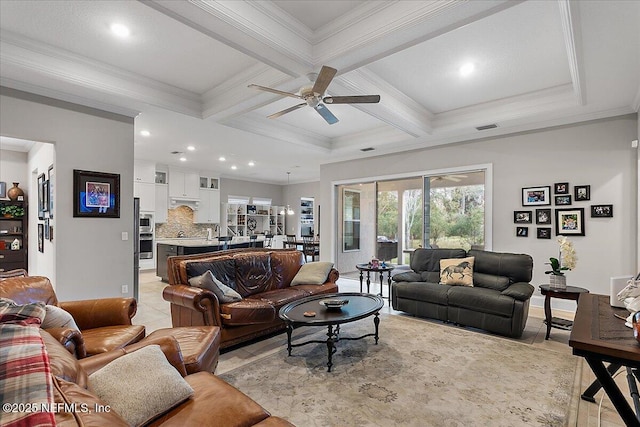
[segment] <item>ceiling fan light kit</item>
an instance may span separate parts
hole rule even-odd
[[[296,94],[254,84],[250,84],[248,87],[280,95],[304,100],[304,102],[267,116],[271,119],[274,119],[303,107],[306,105],[316,110],[321,117],[329,124],[335,124],[340,120],[327,108],[325,104],[343,104],[366,103],[380,103],[380,95],[328,96],[324,96],[329,85],[337,73],[336,69],[323,65],[321,71],[317,76],[313,85],[308,85],[304,86],[300,89],[299,94]]]

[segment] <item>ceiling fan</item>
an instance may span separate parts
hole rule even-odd
[[[250,84],[248,87],[281,95],[301,99],[305,102],[286,109],[268,116],[268,118],[274,119],[307,105],[315,109],[324,119],[328,124],[334,124],[339,121],[324,104],[342,104],[365,103],[377,103],[381,100],[379,95],[330,96],[324,96],[326,90],[337,72],[336,69],[323,65],[313,84],[304,86],[299,90],[299,94],[282,91],[275,89],[254,84]]]
[[[433,177],[431,177],[431,182],[446,180],[454,182],[460,182],[462,179],[467,178],[467,175],[458,175],[453,174],[449,175],[444,175]]]

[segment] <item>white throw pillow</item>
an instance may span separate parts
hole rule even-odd
[[[74,320],[71,314],[59,307],[51,305],[46,305],[46,314],[41,326],[43,329],[56,328],[66,328],[80,331]]]
[[[170,410],[193,395],[193,390],[180,374],[168,361],[158,345],[150,345],[116,359],[89,376],[90,389],[114,411],[121,416],[132,426],[139,426]]]
[[[234,302],[242,300],[242,296],[233,289],[219,281],[212,273],[209,269],[208,271],[199,276],[193,277],[189,280],[189,284],[192,286],[198,287],[210,290],[216,295],[220,303],[225,303]]]
[[[312,262],[303,264],[291,283],[291,286],[300,285],[320,285],[325,283],[334,264],[331,262]]]

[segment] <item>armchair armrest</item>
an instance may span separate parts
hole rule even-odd
[[[187,375],[186,369],[184,363],[182,354],[177,340],[171,336],[159,336],[161,337],[146,338],[139,342],[120,349],[114,350],[85,358],[79,361],[80,364],[89,376],[90,375],[114,360],[124,355],[135,351],[149,345],[159,345],[171,365],[174,366],[183,377]]]
[[[208,326],[222,326],[220,314],[220,304],[216,295],[211,291],[201,288],[183,285],[169,285],[164,288],[163,293],[163,298],[167,301],[178,306],[203,313],[205,316],[205,324]],[[192,326],[187,324],[183,325],[179,325],[174,323],[173,327],[182,326]]]
[[[531,284],[523,282],[517,282],[512,284],[506,289],[501,294],[508,296],[521,301],[525,301],[529,299],[532,295],[535,289]]]
[[[68,328],[49,328],[45,330],[59,342],[73,355],[78,359],[86,358],[86,351],[83,337],[80,331]]]
[[[131,325],[131,319],[135,315],[137,308],[137,301],[133,298],[107,298],[100,299],[73,301],[64,302],[60,303],[60,307],[69,312],[72,316],[78,327],[82,330],[108,326],[121,325]]]
[[[337,269],[333,268],[332,268],[328,276],[327,281],[328,282],[336,283],[339,278],[339,272]]]
[[[398,282],[420,282],[424,281],[420,273],[418,273],[414,271],[406,271],[408,272],[399,273],[393,276],[393,281]]]

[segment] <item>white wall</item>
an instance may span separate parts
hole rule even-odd
[[[310,198],[314,198],[314,221],[317,217],[317,211],[320,181],[315,182],[294,184],[290,184],[283,187],[284,197],[284,206],[289,205],[295,214],[286,216],[286,234],[295,234],[299,237],[301,228],[300,223],[300,203],[302,197]],[[314,225],[317,230],[317,224]]]
[[[30,190],[29,193],[34,196],[29,199],[29,223],[28,227],[29,231],[28,242],[28,269],[30,275],[38,275],[52,278],[56,277],[55,270],[55,246],[58,241],[56,238],[57,227],[55,227],[55,222],[56,218],[55,213],[50,221],[50,226],[54,226],[54,237],[53,241],[44,239],[43,246],[44,252],[38,252],[38,224],[46,224],[44,220],[39,220],[38,215],[38,187],[37,176],[43,173],[48,180],[48,169],[50,165],[54,164],[54,144],[46,143],[36,143],[30,151],[28,157],[28,163],[24,168],[31,173],[28,185]]]
[[[6,183],[7,187],[7,191],[12,187],[14,182],[18,182],[21,189],[23,189],[28,201],[29,190],[26,184],[28,179],[29,174],[26,167],[27,165],[28,154],[24,152],[20,152],[7,150],[0,150],[0,181]]]
[[[574,185],[591,185],[591,201],[574,203],[572,207],[585,207],[586,237],[572,237],[579,259],[576,269],[567,274],[569,284],[585,287],[596,293],[609,294],[609,276],[634,274],[637,270],[638,232],[638,157],[630,143],[638,134],[637,115],[633,115],[502,137],[352,161],[345,168],[345,163],[321,165],[321,200],[325,205],[331,200],[333,182],[351,180],[369,181],[373,170],[377,176],[426,171],[482,163],[493,164],[493,251],[529,253],[534,259],[534,274],[532,282],[535,286],[548,282],[544,272],[549,257],[557,255],[558,247],[556,240],[542,240],[535,237],[536,224],[531,224],[528,238],[516,237],[512,211],[527,209],[521,206],[521,187],[551,185],[555,182],[569,182],[572,190]],[[323,260],[333,260],[333,252],[325,246],[333,241],[332,230],[338,229],[332,212],[323,209],[322,214],[323,228],[321,232],[321,256]],[[590,218],[590,204],[614,204],[614,218]],[[367,261],[368,254],[362,253],[362,262]],[[539,297],[533,303],[541,303]]]
[[[221,203],[227,203],[228,195],[267,198],[272,198],[272,205],[282,205],[284,200],[283,193],[283,186],[279,185],[225,178],[220,178],[220,197]]]
[[[118,296],[122,285],[127,284],[132,296],[133,282],[133,240],[122,241],[121,232],[133,233],[133,159],[134,133],[133,118],[123,116],[5,88],[0,88],[0,135],[30,140],[53,142],[56,146],[56,203],[54,239],[55,247],[55,277],[51,278],[60,300],[72,300]],[[73,218],[73,169],[79,169],[120,174],[121,194],[120,218]]]

